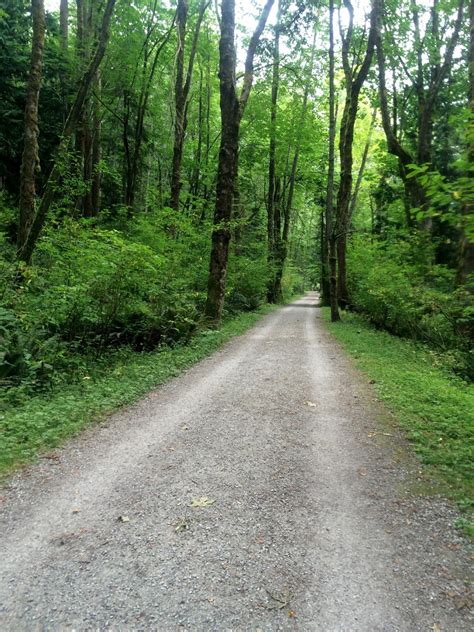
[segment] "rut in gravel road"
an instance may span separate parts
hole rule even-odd
[[[54,458],[46,458],[10,480],[3,494],[0,524],[0,630],[285,630],[320,631],[418,630],[465,631],[474,627],[468,608],[467,576],[469,556],[465,544],[453,527],[456,511],[439,498],[418,498],[409,492],[417,462],[399,456],[407,451],[403,439],[380,418],[381,411],[369,387],[326,331],[312,294],[262,319],[247,333],[138,403],[70,441]]]

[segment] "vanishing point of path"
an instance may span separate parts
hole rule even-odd
[[[141,401],[70,441],[67,445],[11,479],[3,491],[0,524],[0,630],[55,630],[323,631],[466,631],[474,628],[468,607],[467,576],[470,554],[452,525],[457,514],[441,499],[415,496],[410,491],[416,481],[416,461],[405,457],[405,443],[382,413],[371,390],[325,329],[315,305],[315,295],[310,295],[265,317],[247,333]]]

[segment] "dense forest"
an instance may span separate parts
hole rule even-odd
[[[178,0],[174,2],[154,0],[2,0],[0,6],[0,373],[3,407],[62,383],[83,379],[91,364],[127,349],[140,353],[189,341],[198,329],[219,327],[221,320],[266,303],[279,303],[304,290],[318,289],[335,322],[349,310],[358,312],[378,327],[425,344],[465,380],[473,376],[472,338],[474,315],[471,280],[474,264],[474,0],[241,0]]]

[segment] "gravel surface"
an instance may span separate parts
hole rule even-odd
[[[453,526],[457,512],[439,497],[416,497],[411,490],[419,475],[416,463],[367,384],[326,331],[312,294],[262,319],[250,331],[138,403],[109,418],[11,479],[3,491],[0,523],[0,630],[230,630],[370,631],[465,631],[474,629],[468,584],[469,550]]]

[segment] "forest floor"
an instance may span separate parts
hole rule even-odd
[[[420,465],[372,389],[328,332],[315,305],[315,295],[310,295],[263,318],[258,324],[191,369],[98,426],[92,427],[12,478],[1,492],[0,541],[0,626],[1,630],[130,629],[185,630],[418,631],[465,631],[474,627],[469,608],[468,574],[471,560],[467,543],[453,526],[458,516],[454,507],[438,496],[419,495]]]

